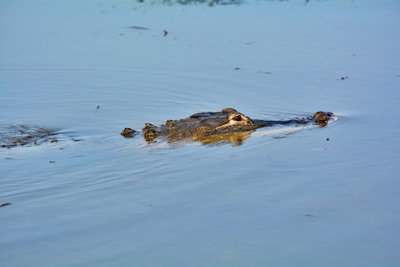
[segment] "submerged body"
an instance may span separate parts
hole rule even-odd
[[[32,125],[10,125],[6,126],[0,126],[0,148],[10,148],[18,146],[33,145],[31,144],[37,145],[46,142],[57,142],[56,136],[56,130],[48,128]]]
[[[258,128],[279,125],[303,125],[311,123],[321,126],[326,126],[331,118],[333,118],[333,113],[320,111],[309,117],[292,119],[280,121],[262,120],[253,120],[232,108],[226,108],[218,112],[203,112],[194,114],[187,118],[176,120],[169,120],[164,124],[157,126],[147,123],[142,128],[144,137],[146,141],[151,142],[155,139],[160,137],[164,137],[171,142],[187,139],[195,141],[200,141],[204,143],[210,143],[224,140],[235,141],[239,141],[248,135],[248,133]],[[126,128],[120,133],[125,137],[133,137],[136,131],[130,128]]]

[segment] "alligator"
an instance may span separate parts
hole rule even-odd
[[[156,139],[166,140],[170,143],[186,140],[189,141],[198,141],[204,144],[229,141],[233,145],[240,145],[252,132],[258,128],[267,127],[278,125],[294,126],[311,125],[326,126],[334,117],[333,113],[320,111],[311,116],[300,118],[296,118],[285,120],[263,120],[251,119],[243,114],[232,108],[226,108],[218,112],[202,112],[194,114],[187,118],[178,120],[168,120],[164,125],[156,126],[147,122],[143,127],[142,132],[145,139],[148,143],[156,142]],[[55,143],[59,141],[60,133],[55,129],[31,125],[0,125],[0,148],[11,148],[19,146],[39,145],[46,142]],[[138,132],[130,128],[125,128],[120,134],[127,138],[135,136]],[[71,137],[70,139],[75,142],[81,140]]]
[[[153,142],[162,137],[172,143],[177,141],[186,140],[199,141],[206,144],[221,141],[228,141],[241,144],[243,140],[252,132],[258,128],[275,126],[276,125],[301,126],[312,124],[324,127],[334,116],[332,112],[317,111],[314,115],[301,118],[296,118],[285,120],[264,120],[252,119],[232,108],[225,108],[217,112],[202,112],[191,115],[190,117],[178,120],[167,120],[165,124],[158,126],[149,123],[145,123],[142,129],[143,136],[148,143]],[[131,128],[126,128],[120,133],[123,137],[130,138],[136,135],[138,132]]]

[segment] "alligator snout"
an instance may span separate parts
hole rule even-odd
[[[322,127],[327,125],[329,120],[330,119],[335,115],[331,112],[329,112],[317,111],[313,116],[315,123]]]

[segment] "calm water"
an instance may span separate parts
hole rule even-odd
[[[0,129],[6,135],[10,125],[28,125],[44,127],[56,131],[59,142],[0,150],[0,203],[13,203],[0,209],[0,266],[330,266],[399,266],[400,228],[400,176],[400,126],[397,114],[400,80],[399,1],[326,1],[252,2],[241,5],[209,7],[205,5],[143,5],[130,1],[21,1],[0,2]],[[318,110],[333,111],[339,119],[326,127],[262,129],[252,134],[242,145],[185,143],[169,144],[161,142],[147,144],[141,136],[126,140],[118,134],[127,126],[139,130],[145,122],[159,124],[168,119],[178,119],[200,111],[216,111],[226,107],[233,107],[253,118],[281,119],[309,115]]]

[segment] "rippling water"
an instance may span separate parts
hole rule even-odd
[[[11,136],[14,126],[53,130],[58,141],[0,149],[1,184],[0,203],[12,203],[0,208],[1,240],[0,264],[7,266],[398,266],[399,224],[399,144],[400,128],[396,114],[400,82],[398,65],[400,40],[396,33],[400,20],[397,13],[399,6],[395,1],[372,2],[328,1],[253,2],[236,6],[179,6],[143,5],[126,1],[49,2],[51,1],[4,1],[0,5],[0,127],[2,136]],[[215,111],[231,106],[253,119],[282,119],[310,115],[319,110],[333,111],[338,119],[326,127],[266,128],[255,131],[239,146],[223,143],[208,145],[184,142],[169,144],[165,142],[146,143],[142,136],[126,139],[118,135],[126,126],[139,130],[145,122],[160,124],[169,119],[179,119],[201,111]]]

